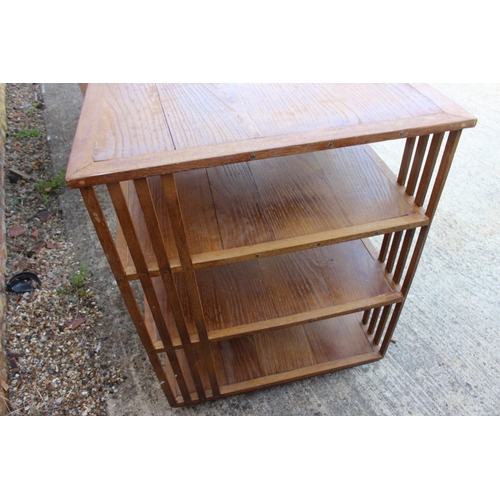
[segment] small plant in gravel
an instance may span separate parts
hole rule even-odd
[[[43,198],[44,204],[47,205],[49,200],[49,194],[57,194],[58,190],[66,185],[65,180],[65,170],[61,170],[55,177],[49,178],[39,182],[35,185],[36,189],[40,192]]]
[[[79,296],[82,295],[87,295],[88,291],[84,289],[88,281],[87,271],[89,267],[85,264],[82,264],[79,270],[75,273],[71,273],[71,289],[73,293]]]
[[[87,273],[88,267],[86,264],[82,264],[79,270],[71,273],[70,280],[70,284],[68,289],[58,289],[57,292],[62,295],[68,295],[72,297],[74,301],[77,301],[78,299],[88,295],[88,290],[85,288],[88,282],[88,278]]]
[[[28,110],[27,113],[29,116],[32,116],[40,112],[44,107],[44,105],[43,104],[39,102],[36,102],[32,104]]]
[[[40,136],[40,132],[37,128],[34,128],[30,129],[25,129],[17,133],[13,134],[15,136],[13,137],[22,138],[29,138],[38,137]]]

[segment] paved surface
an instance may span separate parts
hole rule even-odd
[[[68,233],[81,262],[87,263],[95,275],[94,286],[104,309],[105,321],[103,328],[113,336],[107,347],[127,371],[128,379],[109,403],[109,415],[496,415],[500,413],[500,314],[499,310],[500,272],[500,134],[500,84],[435,84],[437,88],[479,118],[477,128],[465,130],[415,279],[395,334],[397,341],[380,362],[285,385],[185,408],[171,409],[162,393],[122,302],[78,192],[69,190],[61,197]],[[52,151],[55,172],[66,167],[82,103],[77,84],[45,84],[46,123]],[[390,159],[389,164],[397,165],[398,157],[387,143],[379,146]]]

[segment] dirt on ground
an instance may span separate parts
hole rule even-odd
[[[6,346],[9,391],[8,402],[9,415],[106,415],[106,401],[124,379],[121,369],[113,358],[107,357],[101,349],[108,338],[99,328],[102,315],[89,284],[90,272],[85,263],[76,261],[71,242],[67,240],[58,195],[65,189],[64,172],[53,172],[50,150],[50,138],[46,135],[43,114],[44,104],[40,84],[6,84],[7,134],[5,148],[5,205],[7,252],[5,279],[7,283]]]

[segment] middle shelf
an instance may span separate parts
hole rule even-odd
[[[255,260],[198,270],[196,274],[209,339],[218,341],[258,332],[263,332],[311,322],[395,303],[403,300],[403,295],[382,266],[369,250],[363,240],[354,240],[330,246],[317,248]],[[156,293],[174,347],[181,347],[181,342],[161,278],[153,278]],[[199,341],[192,312],[190,307],[183,273],[173,276],[192,343]],[[162,352],[163,346],[147,303],[145,303],[145,320],[156,349]]]
[[[175,176],[189,248],[195,269],[261,258],[291,251],[295,251],[427,225],[429,219],[397,183],[394,175],[369,146],[358,146],[332,150],[181,172]],[[163,239],[173,273],[182,271],[173,235],[160,177],[150,177],[149,185]],[[138,237],[151,275],[159,275],[158,266],[134,184],[131,180],[122,184]],[[137,279],[137,272],[118,223],[116,242],[128,279]]]

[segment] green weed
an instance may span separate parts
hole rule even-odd
[[[14,134],[13,133],[14,137],[21,138],[28,138],[39,137],[40,135],[40,131],[35,128],[36,129],[26,129]]]
[[[77,272],[72,272],[70,278],[70,282],[69,286],[65,289],[58,289],[57,293],[61,295],[71,295],[70,301],[74,302],[79,298],[88,295],[89,292],[85,288],[88,282],[88,277],[87,275],[88,267],[86,264],[82,264]]]
[[[52,193],[52,194],[57,193],[58,189],[66,185],[65,180],[65,170],[61,170],[54,178],[50,178],[39,182],[35,185],[36,188],[42,195],[45,204],[46,206],[49,200],[49,194]]]

